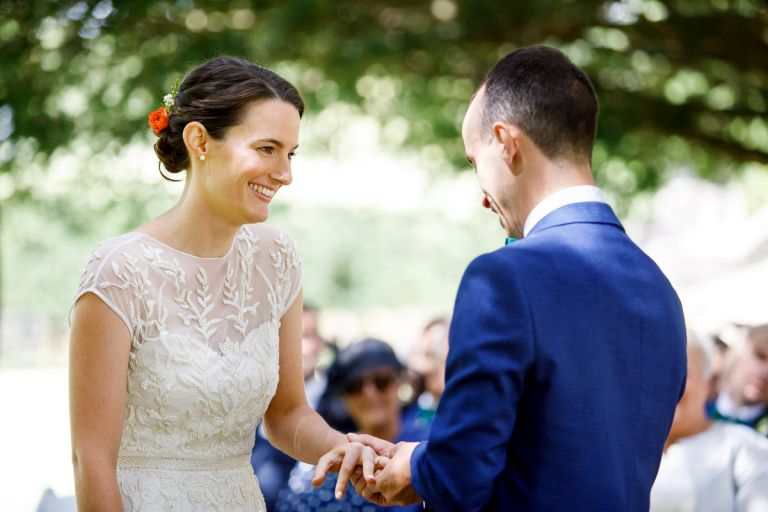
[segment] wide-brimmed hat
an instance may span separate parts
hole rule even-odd
[[[335,393],[339,393],[350,383],[361,378],[375,368],[389,367],[399,374],[404,368],[390,345],[380,339],[368,338],[351,344],[338,352],[336,359],[327,371],[327,382],[328,390]]]

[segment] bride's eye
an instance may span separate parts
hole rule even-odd
[[[258,148],[258,150],[264,153],[264,154],[271,155],[274,153],[274,147],[269,146],[266,146]]]
[[[296,152],[290,152],[288,155],[289,160],[294,159],[292,158],[296,156]]]

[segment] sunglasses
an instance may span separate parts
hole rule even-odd
[[[382,373],[353,380],[343,387],[343,393],[347,395],[355,395],[361,393],[367,383],[372,383],[378,392],[382,392],[386,390],[395,382],[396,378],[394,375],[387,373]]]

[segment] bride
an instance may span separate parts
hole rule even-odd
[[[300,352],[302,300],[301,267],[293,242],[283,232],[263,224],[272,200],[291,180],[291,159],[296,149],[303,101],[293,86],[273,72],[238,58],[218,57],[193,69],[165,100],[165,106],[150,114],[150,124],[158,138],[154,150],[169,173],[187,172],[185,188],[176,206],[133,231],[102,243],[91,253],[73,304],[70,358],[70,404],[73,462],[79,511],[255,511],[266,508],[249,460],[257,425],[263,420],[272,444],[295,458],[314,465],[323,454],[335,449],[335,468],[344,474],[361,462],[368,477],[373,473],[374,452],[333,430],[305,403]]]

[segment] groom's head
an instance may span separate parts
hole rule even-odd
[[[482,137],[487,142],[494,138],[494,124],[500,121],[515,125],[526,134],[549,160],[590,160],[595,137],[598,107],[598,102],[593,86],[587,75],[558,50],[545,46],[538,45],[517,50],[505,56],[493,67],[486,77],[481,88],[484,94],[481,116]]]
[[[594,89],[588,77],[558,50],[544,46],[533,46],[514,51],[503,58],[493,67],[472,99],[463,124],[462,133],[468,158],[476,169],[481,188],[484,193],[483,205],[497,213],[503,225],[512,236],[519,236],[527,212],[509,203],[520,203],[522,196],[536,195],[536,187],[544,183],[543,168],[577,168],[589,175],[591,155],[595,137],[598,103]]]

